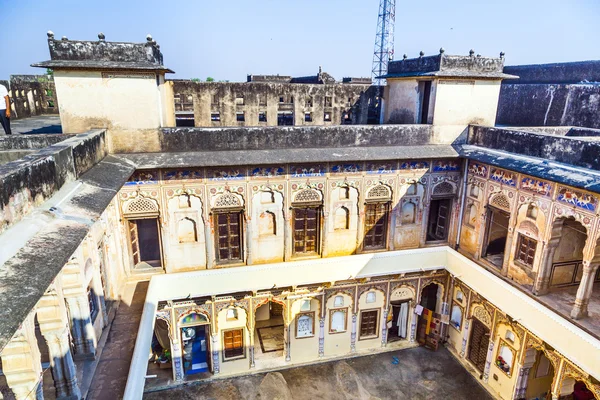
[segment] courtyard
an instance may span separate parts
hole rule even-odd
[[[412,399],[474,399],[483,400],[492,398],[450,353],[444,347],[435,352],[419,347],[409,349],[323,363],[271,372],[226,379],[217,379],[206,383],[199,382],[171,389],[144,394],[144,398],[149,400],[168,399],[226,400],[241,399],[247,400],[262,399],[298,400],[309,399]]]

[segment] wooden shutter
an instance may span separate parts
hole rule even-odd
[[[319,208],[313,207],[308,207],[304,208],[294,208],[293,212],[294,242],[294,253],[318,253],[319,237],[319,227],[320,223],[319,216]]]
[[[389,209],[389,203],[371,203],[366,205],[365,216],[365,232],[364,247],[369,248],[385,248],[386,244],[387,228]]]
[[[360,337],[369,336],[377,336],[377,318],[378,312],[375,310],[371,311],[363,311],[361,314]]]
[[[529,266],[533,265],[534,258],[537,245],[537,241],[522,235],[519,235],[518,254],[518,259],[525,264]]]
[[[132,253],[134,265],[136,265],[140,262],[139,241],[138,237],[137,224],[135,220],[129,220],[129,233]]]
[[[227,212],[225,213],[217,213],[215,216],[215,231],[218,238],[216,255],[218,261],[232,261],[241,260],[242,256],[241,245],[241,212]]]
[[[243,329],[224,331],[224,346],[225,358],[237,357],[243,355]]]
[[[446,240],[449,212],[449,200],[441,200],[439,205],[438,214],[436,222],[436,226],[435,235],[438,240]]]
[[[485,325],[475,318],[473,317],[471,327],[472,327],[471,338],[468,357],[471,362],[475,365],[480,372],[484,370],[486,361],[489,343],[489,330]]]

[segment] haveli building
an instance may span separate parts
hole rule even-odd
[[[149,35],[145,43],[107,42],[101,33],[98,41],[58,40],[49,32],[50,60],[33,65],[54,70],[53,83],[64,136],[2,138],[2,149],[37,148],[26,157],[0,166],[1,192],[0,357],[6,382],[16,399],[42,398],[42,361],[50,362],[56,399],[83,397],[75,362],[96,357],[99,337],[109,327],[108,304],[117,299],[126,282],[150,280],[124,398],[141,399],[148,375],[167,373],[170,386],[201,377],[234,375],[366,353],[424,345],[433,349],[444,344],[493,396],[504,399],[573,398],[575,391],[586,390],[600,399],[600,298],[598,294],[600,247],[598,131],[587,126],[496,127],[497,109],[512,117],[499,94],[519,79],[504,66],[504,58],[440,55],[391,62],[383,99],[382,124],[366,125],[376,94],[370,85],[332,82],[322,76],[303,80],[250,76],[246,84],[168,81],[159,46]],[[147,363],[150,348],[163,365]],[[563,115],[580,113],[570,103]],[[564,66],[576,77],[578,65]],[[526,94],[534,89],[514,89]]]

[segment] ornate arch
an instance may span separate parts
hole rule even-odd
[[[432,195],[437,196],[450,195],[454,195],[455,193],[455,185],[454,185],[448,181],[443,181],[434,186],[432,191]]]
[[[156,319],[162,320],[163,321],[167,324],[168,330],[168,335],[171,341],[172,340],[173,340],[172,334],[171,315],[171,310],[170,308],[168,309],[158,310],[156,313]]]
[[[238,195],[230,192],[226,192],[219,195],[214,198],[212,209],[241,208],[244,206],[243,199]]]
[[[525,220],[519,225],[518,230],[525,233],[529,233],[530,236],[537,238],[539,237],[539,232],[538,228],[534,222],[530,220]]]
[[[382,200],[387,201],[391,200],[392,195],[392,191],[390,187],[386,185],[382,184],[378,184],[367,191],[366,198],[368,200]]]
[[[475,303],[474,305],[473,303],[471,317],[477,319],[485,325],[491,330],[492,326],[492,317],[489,312],[485,309],[483,305],[478,303]]]
[[[326,305],[329,300],[329,299],[338,295],[346,295],[351,298],[351,303],[349,308],[352,310],[354,309],[355,299],[355,287],[347,287],[345,288],[337,288],[329,290],[326,291],[325,302]]]
[[[358,287],[357,300],[358,298],[357,305],[360,301],[360,298],[366,293],[370,291],[375,290],[379,291],[383,294],[384,302],[384,306],[386,305],[388,301],[386,291],[387,293],[387,283],[383,282],[384,283],[367,284],[369,285],[360,286]]]
[[[184,308],[180,310],[177,310],[177,317],[176,326],[180,326],[179,325],[184,318],[192,314],[199,314],[204,316],[207,320],[206,324],[210,324],[211,322],[210,313],[206,310],[200,307],[194,307]]]
[[[128,218],[151,217],[158,217],[159,213],[159,207],[158,202],[154,199],[148,198],[138,194],[136,197],[124,203],[122,207],[124,217]]]
[[[395,290],[405,288],[412,293],[411,297],[409,297],[411,301],[416,301],[416,289],[413,285],[405,283],[400,283],[390,288],[390,301],[392,301],[392,297]]]
[[[310,188],[306,188],[308,189],[303,189],[296,193],[293,200],[293,203],[322,203],[322,194],[317,190]]]
[[[546,357],[552,364],[556,375],[558,371],[560,363],[560,357],[553,351],[547,349],[543,342],[528,332],[524,350],[522,356],[521,363],[522,365],[524,361],[526,356],[526,350],[530,348],[537,350],[542,351]]]
[[[490,205],[505,211],[510,212],[511,204],[510,206],[510,201],[506,195],[502,193],[498,193],[493,195],[490,199],[489,204]]]
[[[422,296],[423,290],[428,286],[432,284],[437,284],[439,288],[441,288],[440,298],[443,299],[445,294],[446,289],[445,288],[445,284],[439,281],[438,279],[434,278],[427,278],[421,280],[421,286],[417,301],[418,302],[420,303]]]

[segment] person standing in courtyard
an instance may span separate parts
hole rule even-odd
[[[10,104],[10,100],[7,89],[4,85],[0,84],[0,122],[6,134],[9,135],[12,133],[10,127],[10,117],[11,111]]]

